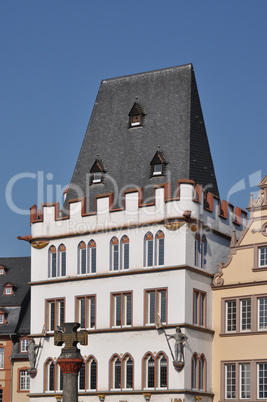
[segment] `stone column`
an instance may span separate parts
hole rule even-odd
[[[65,342],[65,347],[62,349],[61,354],[58,360],[63,376],[63,402],[78,402],[78,374],[82,365],[83,361],[80,351],[76,346],[79,341],[83,345],[87,345],[87,331],[82,331],[77,334],[77,329],[81,325],[78,323],[64,323],[63,329],[55,331],[54,342],[55,345],[60,346]]]

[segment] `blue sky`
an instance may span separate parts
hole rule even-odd
[[[255,192],[260,179],[267,174],[266,159],[266,113],[267,27],[266,22],[267,0],[165,0],[136,0],[132,2],[125,0],[72,1],[68,0],[11,0],[0,2],[0,51],[1,65],[0,84],[1,184],[0,201],[1,233],[0,253],[1,257],[30,255],[29,243],[17,240],[17,236],[30,234],[28,210],[36,202],[56,200],[56,193],[70,181],[101,80],[108,78],[189,63],[193,63],[221,197],[243,208],[247,206],[250,192]]]

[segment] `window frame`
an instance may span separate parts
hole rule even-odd
[[[29,345],[30,339],[31,338],[26,337],[22,337],[22,339],[21,337],[19,341],[20,345],[20,353],[27,353],[28,351],[28,349],[27,349]],[[23,343],[25,342],[26,343],[25,347],[23,347]]]
[[[21,367],[19,368],[18,369],[18,381],[17,392],[21,393],[30,391],[30,376],[28,372],[28,367]],[[25,386],[23,387],[22,385],[23,381],[23,374],[24,376]]]
[[[120,257],[121,265],[121,269],[124,270],[128,270],[130,266],[130,243],[129,238],[127,235],[123,235],[121,239],[121,259]],[[126,250],[127,248],[128,250],[128,251]]]
[[[51,245],[48,250],[48,259],[49,257],[48,266],[48,278],[55,278],[58,276],[57,273],[57,251],[55,246],[53,245]]]
[[[66,305],[65,298],[57,298],[55,299],[45,299],[45,327],[47,332],[51,333],[55,331],[57,327],[58,326],[62,326],[65,321],[65,312],[66,314],[65,307]],[[61,304],[63,301],[64,305],[63,303],[64,313],[64,318],[62,322],[61,315],[62,314],[61,309],[62,308]],[[52,313],[54,314],[54,329],[51,329],[51,325],[52,321],[51,316],[52,318]],[[54,311],[55,312],[51,312],[50,308],[51,310],[52,303],[54,303]]]
[[[163,231],[160,230],[156,233],[155,238],[155,253],[156,251],[155,260],[155,265],[160,267],[164,266],[165,254],[165,235]],[[163,240],[163,246],[162,243],[161,243]],[[160,254],[163,253],[163,256]]]
[[[154,266],[154,237],[153,235],[150,231],[146,233],[144,237],[144,267],[151,268],[155,267]]]
[[[166,390],[168,389],[169,377],[169,362],[168,357],[162,350],[155,355],[150,352],[146,353],[142,360],[142,367],[143,389],[148,390],[153,390],[151,389],[160,390]],[[161,386],[161,364],[160,364],[163,357],[166,359],[166,386]],[[153,386],[149,386],[149,376],[152,371],[153,376],[152,380],[153,384]],[[153,371],[149,366],[149,361],[153,362]]]
[[[44,381],[44,389],[45,393],[52,393],[56,392],[56,366],[55,362],[53,358],[50,357],[45,361],[44,366],[44,372],[45,376]],[[53,377],[51,377],[51,365],[53,365]]]
[[[165,288],[149,289],[145,289],[144,292],[144,325],[146,326],[150,326],[155,325],[155,323],[159,321],[159,316],[162,323],[167,324],[168,322],[168,289],[167,287]],[[153,311],[151,311],[151,294],[155,294],[155,312],[154,321],[151,320],[153,313]],[[162,304],[161,293],[162,293],[165,292],[165,316],[166,317],[162,318]]]
[[[96,294],[92,294],[90,295],[76,296],[75,299],[75,311],[76,321],[80,323],[81,325],[80,329],[83,329],[92,330],[96,328]],[[81,312],[81,301],[84,301],[84,318],[85,326],[82,326],[82,321],[83,321],[80,316]],[[93,307],[92,304],[92,300],[94,300]],[[92,310],[94,310],[94,312],[92,315]],[[94,324],[93,326],[92,324],[92,320]]]
[[[93,391],[91,392],[97,391],[98,370],[98,364],[96,358],[92,355],[91,355],[87,358],[86,363],[86,391]],[[94,388],[91,387],[92,379],[92,373],[91,366],[92,362],[95,362],[95,383],[96,387]]]
[[[193,324],[203,328],[207,328],[207,292],[199,290],[194,288],[193,291],[193,321],[192,319]],[[204,297],[204,306],[202,303]],[[201,321],[203,321],[203,324],[201,324]]]
[[[111,293],[111,311],[110,326],[111,328],[130,327],[133,325],[133,292],[131,291],[127,291],[123,292],[119,292]],[[128,299],[127,299],[130,295],[130,304],[131,302],[130,311],[130,319],[131,323],[127,325],[128,319]],[[117,323],[117,312],[120,313],[120,323],[119,325],[115,324]],[[120,296],[120,304],[118,312],[117,310],[117,301]]]
[[[87,249],[86,244],[83,240],[79,242],[78,247],[78,275],[79,275],[83,276],[87,274],[88,270],[87,257]],[[85,272],[83,272],[84,270],[85,267]]]
[[[207,360],[204,354],[199,354],[201,353],[194,352],[191,359],[191,389],[196,390],[207,392]]]
[[[58,248],[58,276],[61,277],[65,277],[66,275],[66,246],[62,243],[61,243]]]
[[[4,369],[5,367],[5,349],[4,347],[0,347],[0,369]]]
[[[120,269],[120,244],[118,238],[115,236],[114,235],[110,241],[110,271],[114,272],[118,272]],[[115,264],[116,262],[116,266]]]
[[[91,239],[88,243],[88,272],[91,274],[95,274],[97,269],[97,257],[96,244],[95,240]]]

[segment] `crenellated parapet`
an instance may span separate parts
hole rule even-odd
[[[87,232],[110,230],[125,227],[135,227],[157,223],[171,221],[175,219],[184,218],[201,223],[211,229],[219,231],[230,236],[234,228],[240,232],[246,225],[247,213],[224,200],[220,200],[217,196],[205,191],[202,187],[190,180],[177,180],[177,195],[172,198],[170,194],[170,183],[154,186],[152,201],[146,204],[143,199],[143,188],[137,188],[129,189],[123,192],[123,202],[121,208],[114,208],[114,193],[102,194],[95,197],[95,210],[86,212],[86,202],[85,198],[69,200],[66,212],[60,209],[59,203],[46,203],[42,205],[40,211],[35,204],[30,208],[30,221],[32,228],[32,237],[36,239],[63,235],[67,233],[77,234]]]

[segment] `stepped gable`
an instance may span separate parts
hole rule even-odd
[[[143,187],[144,192],[143,196],[145,204],[153,197],[153,187],[167,182],[171,184],[171,196],[177,192],[177,180],[192,180],[214,195],[219,196],[218,188],[204,122],[192,64],[110,79],[102,81],[93,110],[66,198],[64,207],[66,212],[68,200],[86,197],[86,212],[94,211],[95,205],[95,197],[100,194],[114,193],[114,207],[121,207],[123,191],[129,188]],[[152,175],[151,162],[157,150],[164,154],[166,165],[162,174]],[[99,183],[100,171],[95,184],[91,177],[92,168],[96,160],[101,160],[105,170]]]

